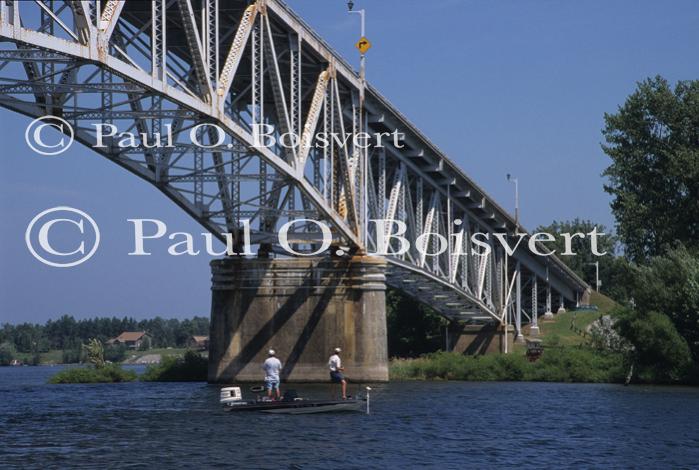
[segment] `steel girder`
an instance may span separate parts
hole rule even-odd
[[[280,0],[235,1],[201,0],[20,2],[0,0],[0,105],[28,116],[57,115],[71,122],[78,141],[153,184],[213,234],[233,233],[240,247],[243,220],[250,219],[253,243],[277,252],[276,232],[281,224],[294,219],[322,220],[332,227],[335,246],[369,253],[377,250],[377,227],[371,219],[393,219],[405,222],[410,249],[399,255],[397,242],[390,245],[388,283],[429,305],[450,319],[478,322],[522,323],[516,312],[538,312],[539,303],[521,295],[521,285],[544,286],[549,311],[551,294],[573,303],[588,286],[554,257],[535,257],[519,249],[511,259],[490,237],[491,255],[481,257],[471,241],[472,233],[517,232],[514,220],[372,87],[360,94],[361,81],[353,69]],[[300,137],[285,146],[254,147],[253,128],[263,124],[273,126],[275,140],[290,131]],[[396,132],[405,136],[399,143],[385,136],[382,145],[364,149],[351,138],[361,132]],[[112,124],[121,132],[136,134],[135,145],[123,146],[123,138],[107,138],[98,149],[95,124]],[[295,225],[295,247],[316,247],[317,227],[308,223]],[[324,148],[313,147],[318,132],[350,135],[346,146],[334,141]],[[225,134],[223,143],[212,128],[193,130],[200,123],[216,124]],[[441,255],[425,255],[442,249],[439,235],[448,241]],[[191,134],[210,148],[192,146]],[[158,137],[172,145],[154,147]]]

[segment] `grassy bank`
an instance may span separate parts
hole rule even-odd
[[[414,359],[396,359],[390,363],[390,379],[395,380],[436,380],[501,381],[527,381],[617,383],[623,382],[625,375],[624,359],[618,354],[605,354],[583,347],[559,347],[546,349],[541,358],[535,362],[528,362],[524,355],[516,353],[506,355],[468,356],[459,353],[445,352],[437,352]]]
[[[586,331],[590,325],[601,317],[608,314],[619,305],[611,299],[603,295],[592,291],[590,303],[598,307],[597,311],[572,310],[561,314],[557,314],[549,320],[539,316],[540,337],[546,345],[576,346],[585,344],[589,340]],[[529,331],[525,327],[525,334]]]
[[[154,348],[143,351],[129,351],[123,361],[122,364],[138,364],[140,359],[154,359],[157,355],[161,359],[169,356],[172,357],[183,357],[188,350],[187,348],[171,348]]]
[[[556,314],[550,320],[540,316],[539,321],[540,333],[539,337],[542,341],[544,346],[551,348],[578,346],[584,346],[589,343],[589,336],[587,330],[593,322],[608,314],[618,306],[613,300],[601,294],[595,292],[591,293],[591,303],[599,307],[597,311],[582,310],[578,311],[573,310],[560,314]],[[515,343],[512,352],[519,354],[524,354],[526,350],[526,344]],[[524,326],[525,338],[529,332],[528,326]]]
[[[63,350],[48,350],[50,351],[39,353],[14,353],[14,358],[24,364],[35,365],[54,365],[63,363]]]

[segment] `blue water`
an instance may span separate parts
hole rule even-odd
[[[224,413],[218,403],[219,387],[198,383],[157,384],[143,383],[80,385],[46,385],[46,381],[59,367],[0,368],[0,468],[101,468],[105,467],[200,468],[214,466],[230,468],[309,469],[348,468],[401,468],[586,467],[696,468],[699,464],[699,388],[527,383],[409,382],[374,386],[371,414],[270,415],[254,413]],[[328,397],[327,386],[294,386],[303,396]]]

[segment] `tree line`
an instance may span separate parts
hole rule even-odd
[[[184,347],[190,335],[209,335],[209,318],[196,316],[190,319],[165,319],[158,316],[152,319],[138,320],[128,317],[121,318],[113,317],[99,317],[77,320],[72,315],[64,315],[56,320],[49,320],[44,324],[23,323],[19,324],[3,324],[0,330],[0,349],[11,352],[36,354],[48,352],[50,350],[79,351],[82,345],[94,337],[104,343],[125,331],[146,331],[151,338],[151,347]]]

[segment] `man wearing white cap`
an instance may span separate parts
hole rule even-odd
[[[334,349],[334,354],[330,356],[329,360],[328,365],[330,372],[330,378],[333,383],[340,383],[342,387],[342,400],[346,399],[346,385],[347,383],[342,372],[344,369],[341,365],[341,360],[339,356],[341,349],[338,347]]]
[[[268,357],[263,364],[262,368],[265,372],[265,385],[268,397],[272,397],[273,390],[276,394],[276,399],[279,400],[281,396],[279,385],[280,383],[280,374],[282,367],[281,361],[277,358],[274,350],[270,349],[268,352]]]

